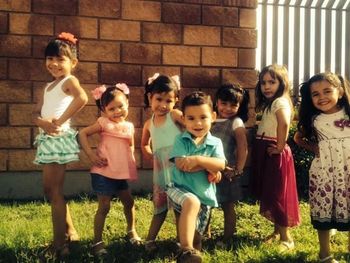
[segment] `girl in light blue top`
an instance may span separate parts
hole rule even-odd
[[[165,186],[171,181],[171,164],[169,161],[169,153],[172,148],[175,138],[180,132],[178,125],[181,121],[182,113],[178,110],[173,109],[178,99],[180,86],[178,76],[170,77],[156,73],[153,77],[149,78],[145,86],[145,103],[146,107],[150,106],[153,113],[152,117],[145,122],[142,135],[141,148],[145,158],[153,159],[153,195],[154,213],[145,246],[146,250],[150,252],[156,249],[155,239],[166,217],[168,209],[168,203],[167,196],[165,192]]]

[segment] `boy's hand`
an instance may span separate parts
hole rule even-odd
[[[216,172],[214,172],[208,171],[208,181],[212,183],[219,183],[222,177],[222,175],[220,171]]]
[[[197,166],[197,160],[196,156],[186,156],[188,157],[184,157],[178,158],[177,165],[178,163],[178,168],[183,171],[188,172],[192,172]]]
[[[108,162],[106,158],[102,158],[97,155],[94,153],[88,156],[90,160],[93,164],[94,165],[98,167],[103,167],[108,165]]]

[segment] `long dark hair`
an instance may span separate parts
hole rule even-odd
[[[104,92],[102,94],[100,98],[95,100],[97,106],[100,110],[104,112],[105,111],[105,107],[112,101],[114,100],[114,99],[117,95],[118,94],[123,93],[127,100],[129,99],[128,94],[125,94],[124,91],[115,86],[108,86]]]
[[[249,93],[238,85],[227,83],[228,84],[223,84],[217,91],[215,96],[214,105],[214,109],[218,114],[217,108],[217,104],[219,99],[222,101],[238,104],[236,103],[240,103],[237,115],[239,117],[245,122],[248,120],[248,115],[249,107],[248,109],[249,99]]]
[[[258,78],[258,82],[255,89],[256,99],[256,111],[258,112],[263,111],[267,108],[269,111],[271,108],[271,106],[274,100],[279,97],[286,97],[289,101],[291,108],[294,108],[290,96],[290,85],[288,77],[288,72],[286,68],[281,65],[273,64],[263,68],[260,73]],[[276,93],[272,99],[267,99],[263,94],[261,90],[261,85],[263,78],[268,72],[273,79],[278,79],[279,83],[280,83],[278,89]]]
[[[301,84],[300,90],[301,98],[301,103],[299,107],[299,121],[297,126],[303,137],[310,141],[317,142],[317,133],[313,125],[314,119],[323,112],[319,110],[314,106],[312,101],[311,92],[311,85],[317,82],[326,81],[330,83],[334,87],[339,89],[343,89],[343,95],[339,98],[337,103],[340,108],[344,108],[346,115],[350,118],[350,103],[349,105],[350,97],[350,89],[349,82],[342,77],[330,72],[326,72],[317,74],[312,77],[307,81]]]

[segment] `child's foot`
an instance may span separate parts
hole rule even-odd
[[[67,233],[65,234],[66,238],[66,241],[69,242],[75,242],[80,241],[80,237],[78,233],[76,232],[78,231],[72,231],[74,232]]]
[[[106,255],[108,253],[106,249],[105,250],[104,242],[102,241],[100,241],[92,245],[92,252],[94,256],[99,257]]]
[[[156,249],[157,251],[157,246],[155,240],[146,240],[145,243],[145,248],[146,252],[151,253],[155,251]]]
[[[322,258],[320,256],[319,261],[321,263],[339,263],[338,261],[333,258],[334,257],[330,255]]]
[[[267,244],[270,244],[274,242],[279,240],[280,239],[280,235],[279,234],[274,232],[274,233],[271,234],[267,236],[263,239],[263,242]]]
[[[198,250],[194,249],[183,249],[180,253],[177,258],[177,263],[200,263],[202,262],[202,258],[201,254]]]
[[[138,235],[135,229],[132,229],[127,232],[127,236],[128,240],[131,245],[140,245],[142,244],[142,240]]]
[[[281,253],[293,250],[295,246],[294,241],[292,240],[288,240],[290,241],[281,241],[279,247],[279,252]]]

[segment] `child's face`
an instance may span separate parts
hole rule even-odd
[[[64,56],[47,56],[46,59],[46,67],[47,69],[53,77],[57,79],[69,75],[74,67],[75,67],[77,63],[77,59],[70,59],[69,57],[62,55]]]
[[[227,101],[224,101],[220,99],[218,99],[217,104],[217,108],[218,114],[220,118],[223,118],[227,119],[236,116],[240,105],[239,103],[235,103]]]
[[[112,101],[104,108],[104,112],[109,119],[110,120],[117,123],[121,122],[125,120],[128,114],[128,101],[124,94],[118,92],[118,93]]]
[[[168,92],[149,94],[148,96],[150,104],[152,111],[155,115],[156,116],[164,116],[172,110],[177,100],[174,90],[170,92]]]
[[[262,94],[268,99],[272,99],[275,95],[278,90],[280,85],[280,81],[276,78],[277,79],[273,79],[270,74],[271,73],[266,73],[263,77],[261,82],[261,86],[260,86]]]
[[[185,108],[184,115],[183,117],[185,126],[187,131],[192,134],[195,138],[200,139],[206,136],[206,135],[209,131],[211,127],[212,122],[216,119],[216,113],[212,111],[212,110],[208,104],[201,104],[203,105],[193,106],[189,106]]]
[[[331,85],[328,81],[324,80],[321,81],[312,83],[310,89],[311,96],[313,105],[319,110],[326,114],[331,114],[336,112],[340,110],[337,104],[339,99],[343,92],[342,89],[337,88]]]

